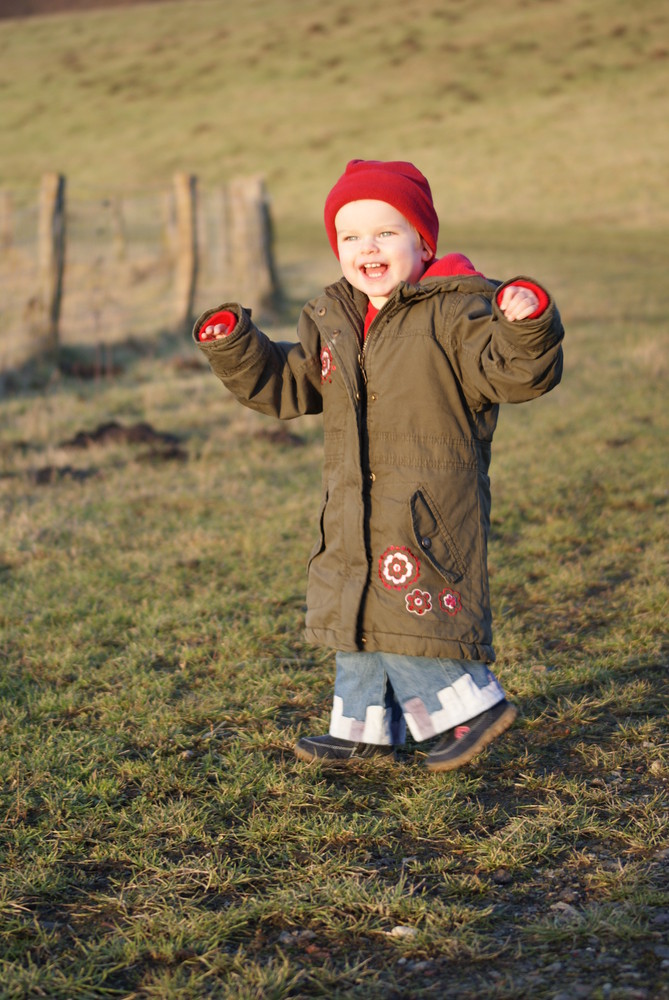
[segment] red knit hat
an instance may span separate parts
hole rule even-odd
[[[439,228],[439,222],[433,203],[429,183],[422,173],[410,162],[363,160],[356,159],[349,162],[344,173],[331,190],[326,200],[324,215],[326,232],[335,255],[339,258],[335,222],[336,214],[342,206],[350,202],[369,199],[383,201],[393,206],[412,224],[435,255]]]

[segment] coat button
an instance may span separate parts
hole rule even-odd
[[[374,392],[370,394],[370,400],[373,402],[377,401],[378,397],[377,393]]]
[[[425,537],[421,540],[421,544],[424,549],[430,549],[431,547],[432,542],[430,538],[429,537]]]
[[[373,472],[369,474],[369,478],[371,482],[374,482],[376,479],[376,477],[374,473]]]
[[[318,315],[322,317],[326,314],[326,308],[324,307],[320,307],[317,312]]]

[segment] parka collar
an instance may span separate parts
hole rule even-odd
[[[481,275],[469,275],[430,276],[416,283],[401,282],[395,289],[383,308],[393,303],[398,305],[427,298],[446,292],[461,292],[467,294],[483,294],[489,297],[500,284]],[[343,277],[326,287],[324,292],[327,297],[333,298],[354,308],[357,314],[364,318],[366,313],[368,300],[366,295],[353,287],[348,280]]]

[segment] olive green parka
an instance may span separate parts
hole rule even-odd
[[[501,283],[470,275],[430,278],[416,284],[401,283],[375,317],[363,341],[367,298],[342,278],[305,306],[298,323],[298,343],[274,343],[254,325],[249,312],[230,302],[204,313],[195,324],[194,337],[215,373],[240,402],[260,412],[284,419],[322,411],[324,422],[323,492],[318,533],[308,564],[306,639],[343,651],[359,650],[494,661],[487,563],[491,503],[488,472],[499,404],[524,402],[546,393],[561,380],[563,324],[552,298],[539,318],[508,322],[496,303]],[[227,308],[239,319],[230,337],[200,344],[197,332],[214,313]]]

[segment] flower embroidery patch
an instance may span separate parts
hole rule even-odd
[[[336,371],[336,367],[334,363],[332,353],[330,347],[326,345],[322,349],[320,357],[321,361],[321,384],[332,381],[332,374]]]
[[[432,610],[432,599],[429,593],[416,588],[411,592],[406,595],[405,599],[407,610],[412,613],[421,616]]]
[[[407,547],[390,546],[381,556],[379,560],[379,575],[384,586],[389,589],[404,590],[419,579],[420,572],[420,563]]]
[[[454,590],[447,588],[438,595],[438,599],[439,605],[443,611],[452,616],[462,610],[461,594]]]

